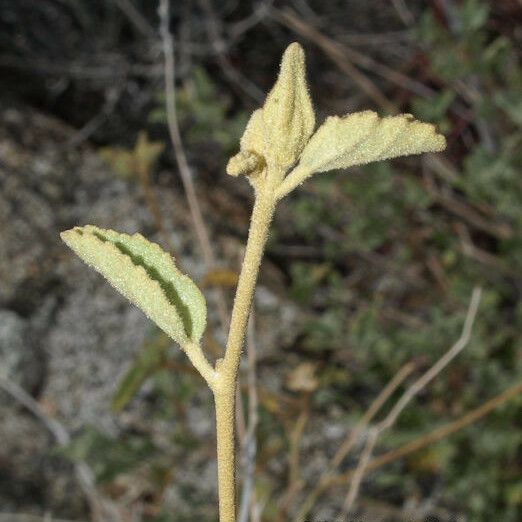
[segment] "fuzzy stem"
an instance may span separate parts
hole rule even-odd
[[[218,476],[219,512],[219,518],[220,522],[235,522],[235,430],[235,391],[221,394],[215,393],[216,428],[217,434],[217,454]]]
[[[262,258],[268,235],[269,228],[274,214],[276,201],[272,190],[263,187],[257,194],[252,214],[248,240],[241,271],[238,282],[231,319],[230,328],[224,360],[222,366],[223,377],[228,376],[235,381],[241,352],[245,337],[249,314]]]
[[[309,170],[301,165],[297,165],[285,178],[282,182],[277,189],[276,194],[277,201],[281,199],[287,195],[305,181],[309,177],[314,173]]]
[[[229,335],[224,359],[217,362],[216,369],[218,376],[214,390],[216,418],[219,504],[219,522],[235,522],[235,444],[234,421],[236,379],[250,311],[260,265],[268,236],[269,227],[274,214],[276,201],[273,190],[268,182],[257,192],[250,227],[246,249],[233,307]]]
[[[213,391],[217,377],[217,373],[208,361],[203,352],[199,343],[190,342],[183,346],[183,349],[194,367],[200,374]]]

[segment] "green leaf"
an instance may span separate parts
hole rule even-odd
[[[298,164],[284,179],[278,188],[276,195],[278,199],[282,198],[313,174],[338,169],[345,169],[350,167],[403,156],[445,150],[446,142],[444,136],[438,133],[433,125],[415,120],[411,113],[381,118],[374,111],[362,111],[342,117],[334,116],[328,117],[310,139],[304,148]]]
[[[198,343],[206,327],[206,300],[190,278],[179,271],[170,255],[162,250],[160,246],[147,240],[139,234],[129,235],[88,225],[83,227],[76,227],[61,234],[63,241],[84,261],[104,276],[112,286],[138,307],[167,334],[183,347],[190,343]]]
[[[303,151],[300,161],[300,167],[311,172],[321,172],[336,169],[343,169],[355,165],[361,165],[377,161],[408,155],[440,151],[446,147],[445,137],[437,133],[433,125],[415,120],[411,114],[404,114],[382,118],[372,111],[362,111],[341,118],[337,116],[328,117],[325,122],[312,137]]]
[[[138,354],[135,361],[128,370],[119,384],[117,390],[113,396],[112,401],[112,410],[116,413],[120,412],[131,400],[139,390],[146,380],[156,372],[163,368],[163,364],[165,360],[165,354],[168,347],[169,338],[160,333],[160,337],[153,340],[145,344]]]
[[[117,439],[103,433],[93,426],[87,426],[82,432],[74,437],[69,444],[57,449],[56,453],[65,457],[74,462],[86,461],[93,471],[97,482],[108,482],[113,480],[119,475],[149,464],[157,454],[157,450],[152,441],[145,437],[134,435],[122,435]]]
[[[522,127],[522,94],[513,90],[513,91],[498,92],[494,94],[494,100],[496,105],[502,109],[503,109],[513,122],[513,123]]]

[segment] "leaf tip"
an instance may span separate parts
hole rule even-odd
[[[301,45],[297,42],[293,42],[288,45],[282,56],[281,69],[287,64],[297,65],[303,67],[304,65],[305,55],[304,50]]]
[[[74,228],[63,231],[60,233],[60,237],[65,244],[70,247],[71,247],[71,245],[74,241],[77,236],[82,234],[81,227],[74,227]]]
[[[440,152],[446,149],[447,145],[447,141],[444,135],[437,132],[437,130],[435,126],[433,126],[433,136],[431,140],[431,144],[432,148],[431,152]]]

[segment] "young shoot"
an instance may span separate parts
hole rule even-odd
[[[402,156],[443,150],[446,146],[445,137],[437,133],[433,125],[417,121],[409,114],[381,117],[371,110],[346,115],[328,117],[315,132],[315,114],[307,87],[304,51],[298,43],[292,43],[284,52],[278,77],[263,106],[252,113],[240,142],[240,151],[228,161],[227,173],[233,176],[246,175],[254,190],[254,202],[245,254],[236,291],[224,357],[213,367],[202,351],[201,340],[206,324],[206,300],[191,279],[179,271],[170,255],[138,234],[132,236],[91,226],[76,227],[61,234],[62,239],[82,259],[106,278],[108,282],[141,310],[179,345],[210,388],[214,396],[216,417],[219,507],[219,522],[235,522],[236,501],[235,486],[235,395],[239,364],[257,278],[270,227],[278,201],[314,174]]]

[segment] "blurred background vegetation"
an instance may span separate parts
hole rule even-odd
[[[408,158],[316,177],[280,205],[260,283],[277,296],[279,305],[297,311],[291,334],[277,349],[264,353],[264,334],[274,327],[260,319],[256,331],[259,407],[255,491],[262,521],[290,520],[339,444],[387,383],[410,360],[417,377],[459,338],[473,287],[482,286],[483,294],[471,341],[461,355],[403,412],[394,428],[380,438],[374,454],[384,454],[456,420],[520,381],[522,366],[522,69],[522,4],[517,0],[356,1],[352,0],[235,1],[189,0],[172,3],[170,26],[175,41],[177,113],[181,134],[220,267],[201,275],[210,295],[221,285],[229,307],[241,255],[232,255],[226,244],[245,241],[251,198],[247,181],[227,179],[223,166],[235,151],[249,114],[260,104],[274,80],[281,51],[297,39],[306,49],[310,90],[321,120],[326,116],[371,108],[383,114],[399,111],[436,124],[447,137],[448,149],[441,155]],[[1,0],[0,5],[0,93],[2,106],[35,111],[65,123],[71,130],[62,144],[65,155],[91,147],[114,176],[141,190],[160,242],[167,249],[178,222],[158,201],[158,192],[182,192],[167,125],[157,2],[148,0]],[[143,521],[216,520],[215,495],[208,497],[184,484],[184,457],[193,451],[212,461],[214,441],[194,434],[186,420],[191,407],[212,415],[211,405],[198,400],[201,384],[161,334],[152,330],[132,361],[122,362],[123,375],[115,385],[112,407],[117,418],[136,400],[145,401],[148,423],[110,433],[93,424],[75,430],[68,446],[48,450],[55,459],[89,463],[103,494],[138,510]],[[356,505],[362,520],[454,520],[515,522],[522,519],[522,424],[520,395],[456,432],[367,474]],[[334,520],[348,485],[328,489],[311,512],[318,518]],[[13,511],[40,514],[22,486],[8,489]],[[56,516],[87,519],[90,509],[81,501],[78,506],[52,511]],[[219,354],[223,333],[212,318],[216,332],[206,340],[209,353]],[[173,482],[188,505],[182,509],[166,494]],[[359,449],[339,469],[345,472],[356,465]],[[193,231],[190,255],[202,257]],[[161,429],[168,448],[157,441]],[[44,497],[41,509],[54,507]]]

